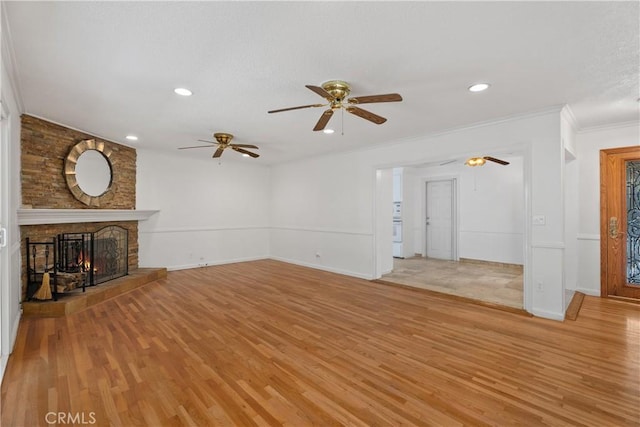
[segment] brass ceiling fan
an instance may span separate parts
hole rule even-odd
[[[487,162],[485,161],[489,161],[505,166],[510,164],[510,163],[504,160],[503,160],[489,156],[486,156],[482,157],[472,157],[468,159],[465,163],[465,165],[471,166],[473,167],[478,166],[482,166]]]
[[[327,104],[313,104],[267,111],[270,113],[274,113],[306,108],[323,107],[329,107],[323,113],[313,129],[315,131],[319,131],[324,129],[334,113],[335,110],[343,109],[350,113],[379,125],[387,121],[387,119],[366,110],[360,108],[356,105],[363,104],[385,102],[395,102],[402,101],[402,96],[396,93],[346,98],[350,93],[351,89],[349,84],[340,80],[333,80],[323,83],[321,87],[306,84],[306,87],[327,100]]]
[[[217,145],[218,147],[212,157],[217,158],[221,157],[225,149],[230,148],[233,150],[256,159],[260,155],[249,151],[245,148],[256,149],[260,148],[256,146],[248,144],[232,144],[233,135],[228,133],[222,133],[220,132],[213,135],[217,142],[204,140],[197,140],[199,141]],[[202,148],[211,147],[211,145],[202,146],[182,147],[178,149]]]

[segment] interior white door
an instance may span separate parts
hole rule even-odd
[[[444,180],[440,181],[427,181],[426,186],[426,255],[430,258],[453,260],[453,215],[454,211],[453,206],[453,180]]]

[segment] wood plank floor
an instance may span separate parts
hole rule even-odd
[[[2,427],[47,425],[47,412],[62,412],[102,426],[160,426],[195,425],[199,426],[306,425],[397,426],[519,425],[636,426],[640,423],[640,312],[638,305],[586,296],[577,321],[560,322],[528,317],[449,300],[421,290],[385,285],[268,260],[172,272],[156,282],[64,318],[29,318],[22,321],[1,389]]]

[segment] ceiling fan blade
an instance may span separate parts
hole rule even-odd
[[[215,152],[212,157],[215,158],[219,158],[222,154],[224,150],[224,148],[223,147],[219,147]]]
[[[387,119],[370,112],[354,106],[344,107],[350,113],[379,125],[387,121]]]
[[[492,157],[488,156],[485,156],[484,159],[490,161],[503,165],[509,165],[510,163],[506,161]]]
[[[305,87],[306,87],[322,97],[328,100],[328,101],[332,101],[336,98],[331,94],[321,87],[310,85],[305,85]]]
[[[219,144],[219,143],[214,141],[202,140],[198,139],[198,141],[203,142],[205,142],[213,144]]]
[[[302,106],[292,107],[280,109],[268,111],[268,113],[275,113],[300,109],[316,107],[322,107],[326,105],[327,104],[312,104],[310,105],[306,105]]]
[[[348,103],[353,104],[378,103],[383,102],[398,102],[403,100],[402,95],[395,93],[387,94],[356,97],[348,99]]]
[[[231,148],[236,151],[243,154],[246,154],[254,158],[260,157],[259,156],[259,154],[253,153],[249,151],[245,150],[241,148],[237,148],[239,147],[235,145],[232,145]],[[254,147],[257,148],[259,147]]]
[[[184,147],[180,147],[177,149],[184,149],[201,148],[211,148],[210,144],[209,146],[198,146]]]
[[[313,129],[315,131],[319,131],[324,129],[331,118],[333,114],[333,110],[332,109],[328,109],[323,112],[323,113]]]
[[[259,149],[260,148],[254,145],[246,144],[230,144],[231,147],[249,148],[255,149]]]

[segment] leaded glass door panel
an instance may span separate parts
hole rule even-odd
[[[626,183],[627,189],[626,202],[627,218],[626,216],[627,228],[627,244],[626,257],[627,283],[630,285],[640,286],[640,161],[626,161]]]

